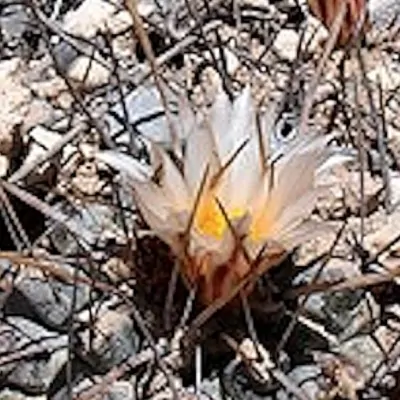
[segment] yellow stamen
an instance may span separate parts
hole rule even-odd
[[[226,229],[228,228],[226,219],[221,211],[213,194],[207,194],[200,202],[195,218],[194,225],[201,233],[211,236],[217,239],[221,239]],[[236,219],[244,215],[245,211],[243,209],[235,208],[237,209],[228,210],[228,215],[230,220]]]
[[[262,239],[264,235],[265,231],[265,225],[257,221],[258,222],[254,223],[250,226],[249,233],[248,237],[249,237],[251,241],[255,241],[256,242]]]

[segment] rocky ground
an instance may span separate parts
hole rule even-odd
[[[119,0],[68,0],[19,2],[2,0],[0,10],[0,400],[29,399],[288,399],[398,399],[400,395],[400,206],[400,74],[399,1],[370,1],[371,28],[364,41],[332,52],[319,79],[315,79],[329,34],[309,13],[306,6],[289,0],[197,1],[140,0],[137,7],[151,42],[160,79],[156,80],[145,50],[133,32],[132,15]],[[295,137],[314,82],[317,86],[311,104],[309,129],[322,134],[332,133],[351,161],[327,177],[335,187],[313,214],[335,227],[336,232],[300,247],[274,274],[260,281],[260,292],[269,278],[280,288],[274,299],[250,298],[251,317],[240,309],[226,309],[211,318],[192,338],[191,324],[200,311],[196,304],[190,308],[190,317],[183,318],[189,293],[178,283],[175,303],[166,308],[165,304],[173,262],[168,251],[143,224],[132,200],[129,178],[106,164],[108,148],[132,154],[147,164],[145,137],[168,148],[171,144],[164,101],[176,123],[177,98],[184,93],[195,108],[208,107],[221,83],[232,96],[249,83],[261,113],[274,109],[270,142],[277,148]],[[261,342],[257,352],[254,346],[254,336]]]

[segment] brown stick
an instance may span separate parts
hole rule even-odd
[[[180,155],[178,136],[172,121],[171,114],[168,107],[168,102],[165,93],[162,88],[162,84],[156,60],[149,37],[144,27],[143,20],[138,11],[137,4],[137,0],[125,0],[125,5],[132,17],[135,34],[143,48],[143,50],[150,65],[151,70],[154,77],[154,81],[160,95],[161,102],[165,111],[167,122],[171,137],[172,146],[176,154]]]

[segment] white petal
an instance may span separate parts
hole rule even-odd
[[[160,154],[158,150],[159,149],[159,145],[155,144],[154,142],[143,136],[142,138],[141,136],[141,141],[145,147],[146,150],[150,158],[150,163],[154,171],[158,170],[162,165],[162,159]]]
[[[158,204],[157,200],[152,202],[149,201],[149,196],[143,195],[143,192],[140,196],[136,191],[136,202],[139,209],[145,221],[150,228],[160,237],[165,230],[168,213],[167,209],[159,205]]]
[[[119,152],[111,150],[97,152],[95,156],[98,160],[107,164],[116,170],[125,174],[129,176],[129,178],[142,182],[149,180],[153,173],[153,169],[149,166],[144,164],[135,158]]]
[[[158,151],[162,160],[163,169],[163,173],[160,186],[164,193],[166,197],[170,202],[175,211],[184,210],[190,208],[190,204],[191,200],[189,195],[187,186],[184,180],[182,175],[167,153],[163,150],[159,148]]]
[[[215,156],[215,145],[212,137],[208,129],[204,129],[204,126],[198,126],[190,135],[187,141],[185,158],[184,175],[190,192],[192,196],[196,195],[207,168],[209,169],[208,176],[211,177],[216,173],[217,166]]]
[[[211,130],[213,136],[216,144],[218,155],[222,164],[227,161],[232,152],[234,142],[231,133],[229,129],[232,118],[232,105],[226,93],[222,90],[220,90],[212,107],[210,112]]]
[[[296,156],[297,156],[311,152],[319,152],[327,147],[327,144],[331,141],[334,136],[333,135],[317,136],[311,134],[307,136],[304,135],[296,137],[292,140],[286,143],[282,146],[274,153],[272,159],[279,160],[277,164],[280,168],[284,168],[285,164],[288,160],[292,160]]]
[[[350,151],[343,151],[343,149],[339,149],[335,150],[335,148],[333,154],[331,154],[327,160],[321,164],[316,173],[319,176],[330,170],[338,165],[344,164],[346,163],[355,161],[357,159],[357,155]]]
[[[165,220],[168,216],[171,211],[171,205],[168,200],[165,196],[161,188],[152,182],[142,183],[134,182],[133,184],[135,196],[136,199],[140,208],[144,206],[161,220]]]
[[[313,221],[307,221],[302,224],[294,230],[279,238],[279,242],[284,246],[287,251],[291,251],[296,247],[300,245],[318,237],[322,234],[331,233],[335,231],[332,226],[325,223],[320,223]]]
[[[160,218],[160,216],[152,211],[146,204],[139,200],[138,201],[138,205],[140,209],[142,215],[147,224],[156,235],[173,249],[178,249],[177,242],[179,239],[179,235],[184,231],[178,221],[173,214],[168,214],[167,218]]]
[[[197,231],[193,230],[191,233],[191,239],[190,250],[191,254],[210,254],[212,257],[212,263],[215,267],[224,263],[228,261],[231,256],[234,249],[235,243],[232,233],[228,230],[225,231],[222,237],[217,239],[211,236],[203,234]]]
[[[137,204],[142,215],[145,221],[150,228],[158,235],[165,230],[166,218],[162,218],[163,213],[158,213],[154,212],[154,208],[150,207],[141,199],[137,197]]]
[[[317,169],[328,156],[328,151],[326,147],[327,138],[322,137],[312,140],[307,140],[305,144],[301,143],[297,145],[286,154],[277,162],[273,173],[274,177],[273,188],[270,196],[270,200],[276,208],[274,218],[278,218],[284,209],[294,203],[309,191],[314,189]]]
[[[179,118],[179,124],[176,125],[180,131],[179,138],[187,139],[192,132],[196,129],[197,123],[196,116],[190,105],[190,104],[186,96],[181,96],[178,98]]]
[[[267,161],[270,156],[270,150],[271,152],[270,143],[272,134],[274,130],[277,112],[277,104],[273,104],[268,107],[266,112],[260,118],[260,127],[262,139],[262,143],[264,148],[264,154]]]
[[[231,164],[226,171],[224,179],[226,184],[222,193],[222,200],[227,204],[228,208],[241,209],[246,209],[250,200],[254,195],[255,191],[261,182],[262,164],[260,148],[260,144],[257,135],[255,114],[252,102],[250,88],[246,87],[242,93],[234,102],[230,132],[234,145],[229,157],[232,157],[239,148],[243,146],[233,160]]]
[[[283,235],[289,230],[299,224],[307,218],[308,218],[315,207],[317,200],[321,195],[329,190],[329,187],[325,186],[326,187],[319,187],[309,191],[300,198],[295,202],[287,207],[283,210],[281,215],[274,225],[274,235]]]
[[[235,144],[237,144],[245,138],[243,134],[247,133],[247,136],[254,122],[254,110],[251,95],[251,91],[249,86],[247,86],[233,103],[232,117],[230,127],[230,134]]]
[[[170,245],[174,245],[177,239],[177,235],[185,230],[188,222],[189,214],[184,212],[177,213],[173,210],[171,205],[165,196],[161,188],[152,182],[144,184],[134,184],[135,197],[138,207],[144,219],[151,229],[163,240]]]
[[[258,189],[262,181],[262,171],[261,160],[259,150],[259,145],[256,138],[252,137],[245,145],[245,146],[236,157],[225,173],[226,174],[225,179],[228,185],[225,190],[224,194],[222,196],[222,200],[227,204],[230,209],[241,209],[245,210],[249,208],[249,203]]]
[[[253,220],[260,218],[266,211],[266,207],[268,199],[270,196],[271,182],[270,184],[271,178],[269,172],[267,170],[261,180],[256,192],[254,195],[253,199],[250,200],[249,205],[250,212]]]
[[[265,238],[273,234],[278,236],[285,229],[295,223],[300,223],[311,211],[315,204],[318,192],[315,191],[316,185],[315,180],[316,170],[326,157],[328,153],[326,146],[326,142],[329,138],[318,138],[313,137],[305,139],[296,140],[276,162],[272,167],[273,184],[270,194],[265,186],[269,185],[270,181],[267,175],[264,179],[264,190],[254,204],[253,209],[253,223],[257,228],[257,236]]]

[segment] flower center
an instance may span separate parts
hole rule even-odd
[[[225,231],[228,227],[228,223],[215,198],[214,195],[211,194],[206,196],[199,204],[195,217],[194,224],[197,229],[202,233],[217,239],[221,239]],[[229,220],[231,221],[244,215],[244,210],[238,208],[230,210],[226,210]]]
[[[248,236],[250,240],[255,242],[260,241],[263,237],[265,233],[266,229],[264,224],[259,220],[258,220],[254,222],[253,222],[249,229],[249,233]]]

